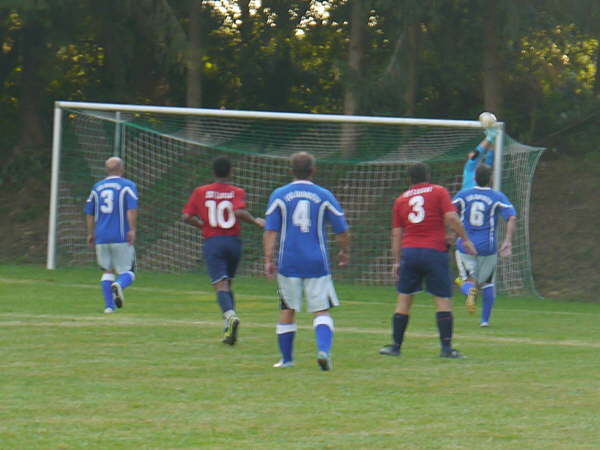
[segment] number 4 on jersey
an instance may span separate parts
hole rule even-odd
[[[292,221],[293,225],[298,226],[303,233],[308,233],[310,229],[311,224],[310,215],[310,202],[307,200],[299,200],[292,214]]]

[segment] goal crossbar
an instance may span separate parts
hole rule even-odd
[[[56,108],[122,112],[153,113],[195,116],[241,118],[250,119],[263,119],[297,121],[347,123],[356,123],[390,125],[420,125],[438,127],[482,128],[480,121],[409,118],[388,117],[380,116],[359,116],[327,114],[294,113],[282,112],[250,111],[218,109],[175,107],[140,105],[111,104],[88,102],[78,102],[58,101],[54,103]],[[503,126],[503,122],[497,122],[495,126],[499,128]]]

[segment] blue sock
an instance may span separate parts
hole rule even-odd
[[[330,328],[326,325],[319,325],[315,328],[316,342],[318,351],[322,351],[329,354],[330,348],[331,350],[333,334]]]
[[[495,301],[494,285],[490,286],[483,287],[482,302],[482,309],[481,322],[489,322],[491,314]]]
[[[217,291],[217,301],[222,311],[222,313],[224,313],[228,311],[233,310],[233,300],[229,291]]]
[[[124,289],[132,284],[134,280],[135,276],[132,271],[128,271],[123,273],[119,275],[116,281],[121,285],[122,289]]]
[[[463,283],[463,284],[460,288],[461,291],[464,295],[468,295],[470,289],[474,287],[474,283],[469,281],[467,281]]]
[[[115,279],[114,274],[104,273],[101,279],[101,288],[104,300],[105,308],[109,308],[116,309],[116,306],[113,299],[112,289],[111,286]]]
[[[293,343],[297,328],[296,323],[290,324],[278,324],[276,329],[279,347],[282,357],[284,363],[293,361]]]
[[[329,316],[320,315],[314,318],[313,325],[315,331],[316,343],[318,351],[322,351],[329,354],[332,346],[333,334],[334,327],[333,324],[333,319]]]

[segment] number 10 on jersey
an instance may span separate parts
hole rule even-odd
[[[236,224],[236,218],[233,209],[233,204],[229,200],[225,200],[218,202],[214,200],[208,200],[204,202],[208,212],[209,225],[214,228],[230,229]]]

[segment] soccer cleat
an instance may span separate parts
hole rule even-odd
[[[108,307],[104,309],[104,313],[107,314],[109,314],[114,313],[114,312],[113,308]]]
[[[319,351],[317,357],[317,362],[320,367],[323,371],[328,371],[332,369],[332,364],[330,356],[325,352],[323,351]]]
[[[122,308],[124,303],[124,294],[123,290],[121,286],[118,282],[113,282],[111,286],[112,291],[117,308]]]
[[[489,322],[485,321],[484,321],[480,323],[480,327],[489,327]]]
[[[293,361],[289,361],[285,362],[283,360],[279,360],[277,363],[273,364],[273,367],[276,368],[290,368],[294,367],[294,363]]]
[[[240,322],[239,318],[235,314],[228,319],[227,326],[225,329],[224,336],[222,341],[224,344],[233,345],[237,342],[237,334]]]
[[[400,346],[396,344],[389,344],[391,345],[386,345],[380,349],[379,354],[383,355],[392,356],[399,356],[400,354]]]
[[[447,348],[449,349],[442,349],[440,355],[440,357],[454,359],[461,359],[465,358],[465,356],[457,350],[452,348]]]
[[[458,277],[456,277],[454,281],[454,282],[459,288],[463,286],[464,280],[462,278]]]
[[[467,310],[470,314],[474,314],[476,311],[476,307],[475,300],[478,293],[477,288],[473,287],[473,288],[469,289],[468,295],[467,295],[465,303]]]

